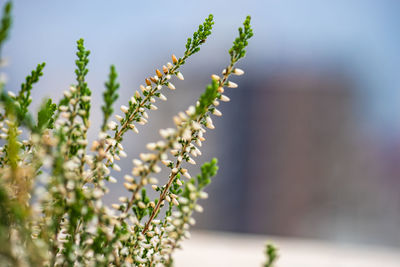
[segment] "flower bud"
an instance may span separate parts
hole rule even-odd
[[[156,73],[159,78],[163,77],[162,76],[162,72],[161,74],[160,70],[156,69]]]
[[[173,64],[176,64],[178,61],[175,55],[174,54],[171,56]]]

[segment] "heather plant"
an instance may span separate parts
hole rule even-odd
[[[27,76],[18,93],[6,92],[4,78],[0,82],[0,101],[2,108],[0,115],[0,137],[3,141],[0,152],[0,266],[173,266],[173,252],[180,247],[182,241],[190,236],[189,229],[194,223],[193,211],[202,212],[203,208],[198,204],[198,200],[208,198],[204,190],[218,170],[216,158],[202,165],[198,175],[192,177],[184,165],[196,163],[194,158],[201,155],[200,147],[205,140],[206,129],[215,129],[211,116],[222,116],[217,108],[221,102],[228,102],[229,98],[224,94],[226,88],[234,88],[238,85],[228,79],[233,75],[243,75],[243,71],[235,67],[236,63],[245,56],[248,41],[253,35],[250,25],[250,16],[246,18],[229,52],[229,63],[220,76],[213,74],[210,83],[196,103],[173,118],[175,128],[160,129],[161,140],[147,144],[147,153],[141,153],[138,159],[133,159],[133,167],[130,173],[123,176],[125,191],[118,202],[108,207],[102,200],[109,191],[107,185],[120,179],[111,176],[111,169],[121,172],[117,161],[126,156],[122,143],[125,133],[129,131],[139,132],[139,126],[148,123],[148,110],[157,110],[155,103],[159,100],[167,100],[162,92],[163,88],[175,89],[172,79],[184,80],[181,68],[191,56],[198,52],[211,33],[214,22],[211,14],[186,43],[186,49],[181,57],[172,56],[170,62],[155,71],[155,75],[147,78],[126,104],[119,107],[122,113],[114,115],[114,104],[118,97],[118,76],[115,66],[111,66],[103,97],[103,119],[97,139],[89,144],[87,133],[90,126],[91,90],[85,79],[88,72],[90,51],[86,49],[83,38],[77,41],[76,82],[65,93],[57,105],[50,99],[45,100],[36,116],[31,114],[29,107],[32,100],[31,91],[42,75],[46,63],[41,63]],[[0,32],[0,50],[9,34],[11,22],[11,1],[4,6]],[[164,164],[169,173],[167,177],[157,177]],[[147,190],[157,191],[159,196],[151,200]]]
[[[271,244],[266,244],[265,248],[266,262],[264,263],[264,267],[271,267],[275,266],[275,264],[278,258],[277,248],[275,247]]]

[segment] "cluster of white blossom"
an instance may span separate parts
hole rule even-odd
[[[196,164],[195,158],[202,154],[200,149],[205,139],[206,129],[215,129],[211,116],[222,116],[217,108],[221,101],[229,101],[224,88],[236,88],[236,84],[228,79],[231,74],[242,75],[243,71],[233,66],[244,54],[244,49],[250,36],[247,26],[251,18],[246,19],[245,26],[230,52],[231,57],[230,64],[222,72],[222,76],[212,75],[212,81],[197,103],[173,118],[175,128],[160,129],[161,140],[147,144],[148,152],[139,154],[139,158],[133,160],[132,173],[124,175],[124,186],[129,193],[110,207],[103,202],[103,196],[109,192],[108,183],[117,183],[117,178],[111,176],[111,171],[120,172],[119,160],[127,155],[122,144],[124,134],[130,130],[138,133],[138,125],[145,125],[149,120],[148,110],[157,110],[156,99],[168,100],[162,92],[163,86],[175,91],[175,87],[171,82],[173,75],[183,81],[183,76],[179,69],[191,55],[197,52],[210,34],[213,23],[213,18],[211,14],[187,42],[184,54],[180,59],[172,54],[172,61],[156,70],[154,76],[148,77],[130,99],[129,103],[120,107],[122,114],[115,115],[116,121],[108,120],[112,113],[118,87],[115,69],[112,65],[104,97],[104,122],[96,140],[91,143],[89,153],[87,133],[90,125],[91,92],[85,80],[90,51],[86,50],[83,39],[77,41],[76,84],[67,89],[58,105],[48,99],[42,106],[35,120],[27,108],[32,101],[31,94],[32,85],[41,77],[44,63],[39,65],[26,80],[18,94],[4,91],[5,82],[0,82],[0,102],[5,109],[0,114],[0,139],[4,140],[0,149],[0,220],[0,242],[9,242],[7,247],[0,246],[0,265],[11,266],[172,266],[173,261],[172,254],[180,245],[181,240],[190,236],[188,229],[196,223],[191,214],[195,211],[202,212],[203,208],[196,201],[207,196],[204,188],[217,171],[216,160],[202,165],[200,175],[192,177],[184,164]],[[146,190],[154,190],[160,194],[156,199],[150,199]],[[164,165],[169,171],[168,178],[158,177]],[[24,140],[21,128],[28,129]]]

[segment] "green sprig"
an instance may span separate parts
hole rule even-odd
[[[78,81],[77,87],[77,91],[80,95],[79,108],[84,111],[84,115],[81,115],[85,125],[88,125],[89,116],[90,110],[91,104],[90,106],[90,101],[86,101],[82,100],[82,96],[91,96],[91,92],[86,83],[85,78],[89,70],[88,70],[87,66],[89,62],[88,56],[90,55],[90,51],[84,47],[84,41],[85,40],[81,39],[77,41],[77,47],[78,51],[76,54],[78,58],[75,62],[77,68],[75,71],[76,77],[77,83]]]
[[[54,117],[53,117],[57,107],[57,105],[53,103],[51,99],[48,99],[41,107],[41,108],[38,113],[38,116],[37,131],[40,132],[45,129],[53,129],[54,125]]]
[[[216,98],[218,94],[218,90],[219,84],[217,81],[213,80],[212,83],[207,86],[206,89],[199,99],[199,103],[196,107],[196,113],[197,115],[204,114],[207,112],[208,108],[213,102]]]
[[[103,121],[102,128],[101,126],[102,131],[106,131],[107,129],[107,123],[109,118],[113,113],[114,112],[113,105],[118,98],[117,90],[119,89],[120,85],[117,81],[118,74],[117,73],[114,65],[111,65],[110,70],[109,76],[109,80],[105,83],[106,90],[104,91],[103,96],[104,105],[101,107],[103,112]]]
[[[238,32],[239,30],[239,36],[237,37],[233,43],[233,47],[229,50],[229,53],[231,57],[231,62],[235,62],[244,57],[246,53],[245,49],[248,44],[248,39],[250,39],[253,35],[253,31],[250,24],[251,18],[250,16],[247,16],[243,24],[243,28],[239,26]]]
[[[214,158],[209,162],[204,163],[201,167],[201,174],[197,175],[197,185],[199,189],[202,189],[211,183],[211,177],[215,176],[217,173],[219,168],[217,164],[218,162],[219,161],[215,158]]]
[[[199,25],[198,31],[197,31],[193,33],[193,37],[187,39],[185,55],[189,56],[200,51],[200,45],[204,43],[209,35],[211,34],[211,30],[214,23],[212,14],[210,14],[203,24]]]
[[[267,260],[265,264],[264,263],[264,267],[273,267],[278,257],[277,250],[277,248],[270,244],[266,244],[265,253]]]
[[[25,113],[24,116],[19,116],[19,114],[22,114],[21,107],[21,106],[15,97],[10,97],[10,95],[2,88],[4,87],[0,85],[0,103],[3,105],[4,109],[4,114],[1,115],[0,119],[3,120],[6,118],[15,117],[19,119],[15,122],[19,125],[27,126],[30,130],[34,129],[34,123],[31,114],[28,112]]]
[[[22,120],[28,112],[28,108],[32,101],[31,96],[31,92],[33,85],[34,84],[38,82],[40,77],[44,74],[43,73],[42,71],[45,66],[45,63],[40,63],[42,64],[38,64],[35,70],[32,70],[31,74],[26,77],[25,81],[26,82],[21,84],[21,89],[19,93],[16,98],[16,100],[18,103],[20,107],[18,115],[18,120]]]
[[[9,1],[5,4],[3,11],[0,28],[0,51],[1,53],[1,49],[4,42],[8,37],[9,35],[10,29],[12,22],[11,12],[12,8],[12,3],[13,2]]]

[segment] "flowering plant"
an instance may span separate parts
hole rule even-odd
[[[5,81],[0,81],[0,102],[3,108],[0,114],[1,139],[5,140],[0,150],[0,243],[0,262],[2,266],[173,266],[173,251],[179,247],[182,240],[189,237],[189,227],[195,223],[191,213],[204,210],[197,202],[208,197],[204,190],[218,170],[216,158],[204,164],[199,175],[192,178],[184,164],[196,164],[194,158],[201,155],[200,147],[205,140],[204,135],[207,129],[215,129],[210,115],[222,116],[217,107],[222,102],[229,101],[224,88],[236,88],[236,84],[228,79],[232,75],[243,75],[243,71],[234,66],[244,56],[248,40],[253,34],[250,25],[250,17],[246,18],[229,52],[230,61],[220,76],[213,74],[211,82],[195,104],[173,118],[176,127],[159,130],[162,140],[146,145],[149,152],[140,154],[140,159],[134,159],[132,172],[124,176],[126,193],[110,208],[102,202],[103,196],[108,192],[107,183],[114,183],[118,180],[110,175],[110,170],[121,171],[117,161],[126,156],[122,143],[124,134],[129,131],[139,132],[138,125],[147,124],[149,110],[156,110],[157,99],[168,100],[162,93],[163,86],[175,91],[175,85],[170,81],[175,77],[180,80],[184,79],[180,69],[189,57],[198,52],[210,34],[214,22],[211,14],[187,42],[183,57],[172,56],[171,61],[155,71],[155,75],[148,77],[126,104],[120,107],[122,114],[115,115],[116,121],[110,120],[113,113],[113,104],[118,99],[118,87],[116,67],[111,66],[108,80],[105,84],[102,125],[97,139],[89,145],[87,134],[90,124],[91,92],[85,80],[88,69],[90,51],[85,48],[83,39],[77,40],[76,83],[67,90],[57,105],[50,98],[44,102],[35,119],[28,109],[31,102],[31,90],[42,75],[45,63],[39,64],[26,79],[18,93],[5,92]],[[11,1],[5,5],[0,30],[0,49],[8,36],[11,23]],[[160,186],[155,175],[161,171],[160,163],[164,165],[170,173]],[[160,194],[157,198],[151,200],[145,190],[155,190]]]

